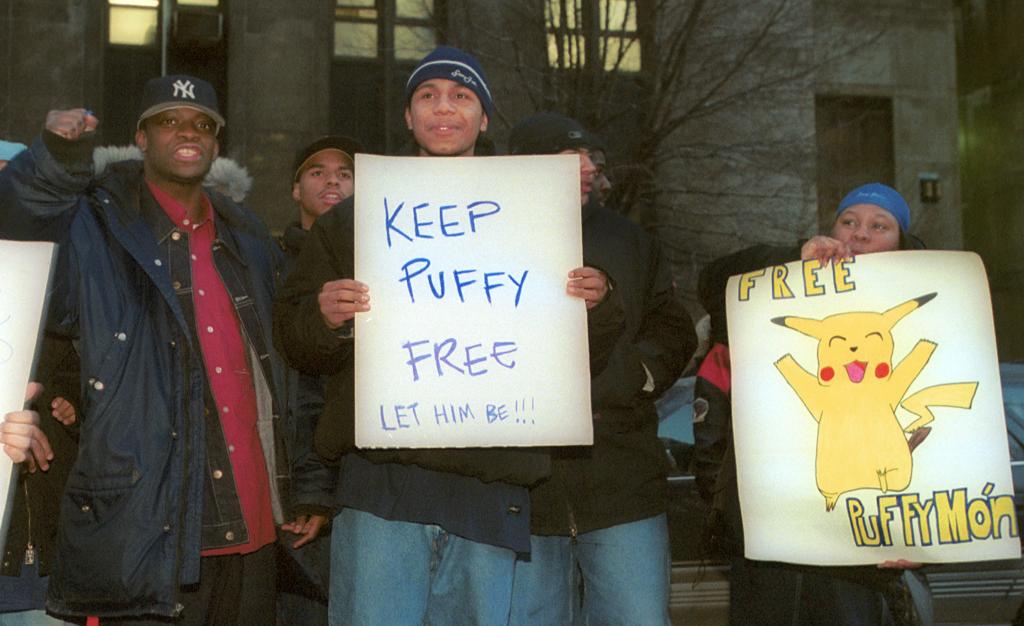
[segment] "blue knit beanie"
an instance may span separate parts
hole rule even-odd
[[[480,101],[485,113],[490,117],[493,112],[493,103],[485,75],[477,59],[470,54],[451,46],[439,46],[424,57],[411,74],[406,85],[406,102],[410,100],[413,93],[420,84],[430,79],[441,78],[462,84],[474,92]]]
[[[905,199],[893,188],[881,183],[869,183],[858,187],[851,191],[842,199],[836,212],[836,218],[848,207],[859,204],[868,204],[877,206],[889,212],[899,224],[903,232],[908,231],[910,226],[910,209]]]

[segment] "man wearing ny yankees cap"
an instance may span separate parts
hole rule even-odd
[[[47,609],[59,615],[127,618],[132,624],[153,620],[182,624],[274,624],[276,527],[295,516],[288,506],[289,460],[283,433],[284,369],[272,346],[271,305],[282,252],[258,217],[221,194],[206,192],[201,184],[219,150],[218,133],[226,125],[211,84],[191,76],[163,76],[146,83],[134,139],[144,158],[109,165],[99,178],[92,179],[91,155],[98,118],[83,108],[50,112],[27,157],[16,160],[0,182],[0,238],[49,239],[60,243],[48,321],[53,329],[77,338],[81,359],[80,450],[61,503],[57,560],[50,581]]]
[[[530,551],[528,486],[547,475],[550,465],[547,453],[525,448],[358,450],[354,447],[353,364],[353,318],[371,309],[370,287],[353,277],[353,202],[351,198],[322,215],[313,225],[297,264],[282,289],[275,311],[275,340],[295,368],[329,375],[324,411],[317,424],[313,445],[321,455],[339,461],[339,478],[332,541],[329,613],[331,624],[502,624],[508,622],[516,554]],[[486,130],[493,107],[490,88],[478,60],[460,49],[440,46],[419,62],[407,81],[405,119],[412,138],[411,154],[424,157],[473,156],[480,133]],[[622,313],[609,293],[607,276],[594,268],[573,269],[567,292],[586,301],[593,332],[596,327],[619,333]]]

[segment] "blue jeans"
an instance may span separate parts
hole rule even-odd
[[[517,561],[513,591],[511,624],[524,626],[582,624],[589,626],[608,624],[665,625],[670,623],[668,609],[670,586],[670,555],[666,514],[582,534],[574,541],[569,537],[532,535],[530,561]]]
[[[72,626],[72,625],[57,618],[49,616],[44,610],[28,610],[30,611],[8,612],[4,612],[0,613],[0,626]]]
[[[471,541],[448,533],[438,526],[383,519],[355,509],[345,508],[335,518],[332,531],[329,614],[331,625],[428,624],[505,624],[508,620],[516,553],[508,549]]]

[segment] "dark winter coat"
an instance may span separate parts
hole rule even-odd
[[[612,279],[613,289],[625,312],[625,326],[604,366],[592,363],[591,389],[594,418],[594,446],[555,449],[551,478],[531,489],[532,533],[544,535],[572,535],[648,518],[667,511],[667,455],[657,435],[658,418],[653,401],[677,380],[696,347],[696,336],[691,319],[675,295],[671,269],[656,240],[630,220],[592,201],[583,208],[584,264],[602,269]],[[645,391],[649,372],[654,386]]]
[[[60,243],[48,324],[79,337],[82,375],[80,450],[61,502],[57,562],[50,579],[48,608],[58,614],[107,616],[153,614],[172,616],[179,612],[178,587],[198,582],[201,547],[228,545],[247,541],[247,532],[233,487],[216,491],[217,506],[203,506],[210,467],[229,466],[223,433],[204,419],[205,374],[200,350],[170,277],[169,233],[157,235],[145,216],[161,211],[144,183],[141,162],[116,163],[98,180],[91,179],[91,146],[87,141],[71,142],[46,132],[0,174],[0,236],[13,239],[48,239]],[[260,415],[257,421],[268,469],[275,521],[282,522],[288,487],[288,465],[278,427],[284,368],[271,349],[271,308],[280,250],[258,217],[217,193],[212,195],[215,228],[214,263],[235,305],[250,355]]]
[[[334,331],[327,328],[320,315],[317,295],[324,282],[354,275],[353,226],[354,201],[349,198],[317,219],[296,266],[281,292],[275,312],[276,341],[291,364],[304,371],[331,375],[326,388],[326,406],[317,428],[315,442],[318,453],[333,460],[347,453],[339,494],[339,503],[400,520],[436,524],[472,540],[528,551],[528,496],[523,486],[533,484],[547,476],[551,464],[546,450],[519,448],[492,448],[373,450],[354,452],[354,374],[352,328],[351,322]],[[604,337],[590,345],[593,359],[607,358],[609,339],[617,336],[623,323],[617,297],[594,308],[590,313],[591,338]],[[444,492],[444,500],[438,499],[438,491]],[[395,485],[403,486],[392,494]]]
[[[335,514],[334,497],[338,475],[337,468],[326,463],[313,449],[314,432],[324,407],[324,389],[327,383],[327,376],[306,374],[289,367],[286,373],[287,402],[286,439],[288,443],[293,475],[303,479],[292,481],[292,510],[295,515],[319,514],[331,519]],[[281,269],[281,280],[285,279],[292,270],[308,237],[308,232],[296,222],[286,228],[280,241],[286,257]]]

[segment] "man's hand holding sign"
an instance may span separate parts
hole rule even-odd
[[[333,330],[340,327],[346,322],[354,318],[356,313],[370,311],[369,288],[365,284],[353,279],[340,279],[325,283],[322,288],[318,297],[320,311],[326,325]]]

